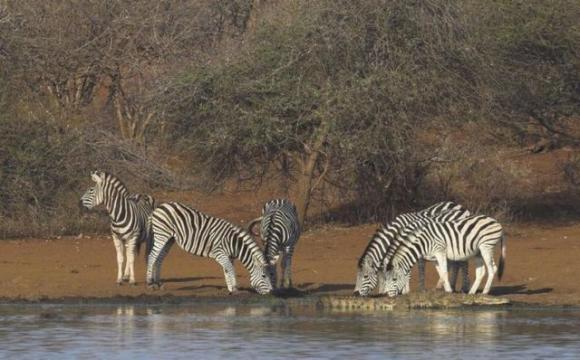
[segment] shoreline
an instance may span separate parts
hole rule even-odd
[[[580,304],[549,304],[533,302],[513,301],[506,297],[478,295],[454,294],[446,294],[439,291],[429,291],[393,298],[374,296],[364,298],[329,294],[322,295],[316,294],[306,294],[298,296],[262,296],[255,294],[246,294],[227,296],[177,296],[170,294],[157,295],[143,294],[135,296],[117,295],[110,297],[96,297],[68,296],[57,298],[40,297],[36,298],[0,298],[0,307],[71,306],[136,306],[141,307],[156,306],[260,306],[283,307],[311,307],[325,311],[379,313],[383,312],[429,310],[427,311],[476,310],[545,311],[555,310],[560,311],[566,310],[580,311]],[[375,306],[377,302],[385,306]]]
[[[115,250],[110,236],[65,237],[58,239],[25,239],[0,241],[0,304],[146,304],[207,303],[216,302],[232,304],[241,303],[292,303],[329,296],[349,298],[353,292],[358,258],[376,229],[374,224],[351,227],[330,227],[309,231],[302,236],[295,252],[293,264],[293,283],[297,291],[280,297],[270,296],[262,297],[249,290],[248,272],[237,261],[235,265],[239,291],[236,295],[228,295],[221,267],[211,259],[195,257],[176,247],[168,255],[163,265],[161,278],[165,288],[156,291],[148,290],[144,285],[145,261],[141,255],[136,260],[137,286],[115,285],[116,267]],[[503,281],[494,280],[490,295],[510,299],[512,303],[527,307],[541,307],[554,308],[580,306],[580,283],[574,280],[580,269],[580,263],[576,259],[580,249],[580,222],[574,224],[546,225],[520,224],[508,226],[508,254]],[[427,265],[427,288],[432,290],[437,280],[436,272],[432,265]],[[417,275],[414,271],[411,286],[411,296],[417,296]],[[472,279],[474,272],[472,266],[470,272]]]

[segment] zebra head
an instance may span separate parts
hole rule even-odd
[[[268,270],[268,266],[263,259],[254,259],[256,265],[251,268],[250,275],[250,283],[253,288],[261,295],[269,294],[273,289],[272,280],[270,274]]]
[[[83,206],[89,209],[93,209],[103,203],[104,199],[103,184],[104,183],[106,174],[104,172],[96,171],[92,171],[91,174],[91,179],[95,182],[95,186],[91,187],[85,192],[81,198],[81,202]]]
[[[355,295],[366,296],[375,288],[378,282],[378,268],[374,265],[370,256],[365,256],[359,263],[355,288],[354,293]]]
[[[406,286],[410,280],[410,271],[405,271],[401,269],[397,268],[392,268],[390,265],[385,275],[384,292],[390,297],[394,297],[402,293]]]

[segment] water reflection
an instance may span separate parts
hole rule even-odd
[[[580,351],[577,334],[580,330],[580,313],[572,311],[564,312],[486,311],[419,311],[403,313],[331,313],[320,311],[313,307],[282,307],[239,305],[189,305],[185,306],[160,306],[78,307],[64,306],[42,307],[0,307],[0,357],[37,358],[87,357],[110,358],[190,358],[196,356],[207,358],[223,357],[284,358],[364,358],[387,357],[392,358],[487,357],[501,355],[502,359],[518,356],[529,358],[554,356],[575,358]]]

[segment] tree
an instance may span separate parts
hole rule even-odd
[[[252,0],[159,1],[155,0],[141,1],[96,1],[58,0],[47,2],[34,2],[7,0],[2,13],[4,17],[0,25],[2,32],[2,45],[18,78],[31,90],[55,100],[61,108],[77,111],[92,103],[98,91],[105,91],[122,136],[142,144],[147,129],[158,116],[154,106],[156,84],[184,62],[196,61],[222,37],[239,33],[246,25],[252,6]]]
[[[177,134],[187,134],[188,143],[205,173],[218,182],[240,171],[244,177],[265,174],[271,164],[276,163],[294,182],[300,219],[304,223],[313,189],[326,180],[348,189],[362,189],[370,180],[375,186],[374,201],[384,204],[397,195],[401,201],[410,201],[420,177],[433,153],[412,149],[419,128],[445,117],[476,117],[481,101],[478,71],[483,68],[478,54],[467,47],[463,20],[457,13],[456,5],[448,1],[417,2],[369,1],[342,1],[290,2],[278,5],[274,14],[268,17],[243,39],[247,45],[236,58],[196,67],[184,74],[167,88],[165,108]]]

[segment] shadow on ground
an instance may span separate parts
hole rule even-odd
[[[173,278],[163,279],[163,282],[170,283],[177,283],[194,281],[205,280],[214,279],[218,279],[218,277],[214,277],[211,276],[207,277],[193,277],[177,278]]]
[[[528,289],[526,284],[519,284],[521,285],[505,286],[496,286],[491,289],[490,294],[493,295],[533,295],[538,294],[549,293],[553,291],[553,288]]]
[[[301,290],[309,292],[314,294],[318,293],[339,292],[348,290],[351,293],[354,289],[354,284],[329,284],[309,283],[305,283],[300,286]]]

